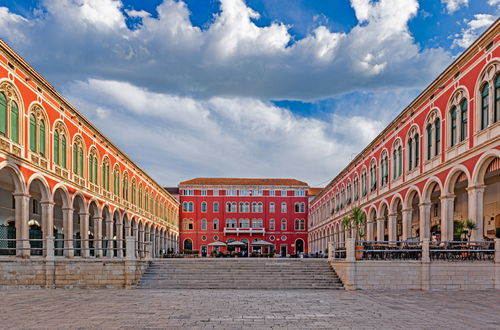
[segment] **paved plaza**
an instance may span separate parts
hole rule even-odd
[[[204,328],[231,329],[249,328],[256,329],[336,329],[394,329],[398,328],[427,329],[442,328],[465,329],[500,329],[500,295],[498,291],[480,292],[428,292],[416,291],[394,292],[351,292],[332,290],[291,290],[287,291],[219,290],[57,290],[1,290],[0,308],[2,312],[1,328],[107,328],[126,328],[130,329],[145,328],[190,329]]]

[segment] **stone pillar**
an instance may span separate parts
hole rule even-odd
[[[139,238],[138,243],[140,259],[145,257],[145,236],[146,236],[145,232],[144,228],[145,229],[143,224],[140,224],[139,227]]]
[[[114,256],[114,243],[113,236],[114,238],[113,231],[113,223],[112,219],[107,219],[105,220],[106,230],[107,248],[106,253],[106,257],[111,258],[115,257]]]
[[[123,238],[124,240],[123,233],[123,224],[119,223],[117,223],[116,226],[116,233],[117,251],[117,257],[119,258],[123,258]]]
[[[484,207],[483,201],[485,185],[479,186],[469,187],[466,189],[468,192],[468,218],[476,223],[477,229],[472,233],[471,238],[472,241],[483,241],[484,239],[483,219]]]
[[[55,240],[53,236],[51,237],[47,237],[44,239],[45,249],[45,256],[46,260],[50,261],[54,260],[54,246]]]
[[[453,239],[454,228],[453,225],[454,203],[455,195],[449,195],[440,197],[441,205],[441,241],[452,241]]]
[[[377,218],[377,241],[384,241],[385,223],[385,218]]]
[[[131,260],[135,259],[135,237],[133,236],[127,236],[125,237],[126,243],[126,259]]]
[[[431,203],[429,202],[424,202],[419,204],[419,216],[420,216],[419,220],[420,236],[420,240],[426,239],[430,239],[430,215]]]
[[[393,213],[388,215],[388,231],[389,241],[397,241],[397,213]]]
[[[85,213],[81,212],[83,213],[79,213],[80,224],[81,246],[81,256],[87,259],[90,255],[89,244],[88,238],[89,240],[89,213]]]
[[[102,232],[102,217],[99,217],[95,216],[92,218],[94,225],[94,242],[95,256],[97,257],[101,257],[103,256],[102,245],[102,237],[103,239]]]
[[[49,247],[47,246],[48,238],[53,238],[53,218],[54,202],[45,201],[41,203],[42,218],[43,232],[43,238],[45,243],[43,255],[48,258],[51,256],[53,259],[54,255],[54,240],[52,240],[52,247],[49,252]]]
[[[421,271],[421,289],[424,290],[430,290],[430,252],[429,239],[425,237],[422,241],[422,250]]]
[[[411,231],[412,211],[414,211],[410,208],[411,209],[403,209],[402,212],[402,240],[404,241],[409,240],[407,239],[411,237]]]
[[[63,208],[62,211],[63,215],[64,239],[64,256],[70,258],[74,257],[73,232],[73,208]]]
[[[374,228],[375,222],[372,220],[367,222],[367,230],[366,237],[367,241],[374,241]]]
[[[355,240],[351,238],[350,238],[346,240],[346,261],[349,262],[355,262]]]
[[[500,238],[496,238],[495,241],[494,245],[495,249],[494,261],[495,263],[495,284],[494,288],[498,290],[499,288],[500,290]]]
[[[330,241],[328,245],[328,261],[333,261],[334,253],[334,245],[333,241]]]
[[[15,204],[15,216],[16,238],[16,255],[25,258],[29,258],[30,254],[29,229],[28,223],[29,215],[29,206],[30,196],[23,194],[14,194]]]

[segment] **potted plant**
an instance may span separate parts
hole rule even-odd
[[[347,216],[342,219],[342,224],[346,230],[350,230],[354,227],[356,234],[355,238],[357,243],[355,247],[355,254],[356,260],[361,260],[363,256],[363,251],[364,245],[359,243],[362,238],[364,238],[365,234],[363,228],[366,223],[366,215],[359,206],[354,206],[351,211],[350,216]]]

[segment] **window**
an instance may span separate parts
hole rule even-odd
[[[432,126],[430,123],[427,127],[426,131],[427,133],[427,160],[430,160],[432,157]]]
[[[136,183],[135,178],[133,178],[131,190],[131,202],[133,205],[137,205],[137,200],[136,187]]]
[[[250,228],[250,219],[239,219],[239,228]]]
[[[269,192],[269,196],[270,196],[274,197],[275,195],[275,190],[270,190]]]
[[[400,140],[399,139],[394,143],[393,150],[393,179],[395,179],[399,178],[402,174],[402,149]]]
[[[31,111],[29,118],[29,148],[31,152],[37,153],[43,157],[46,157],[46,129],[43,111],[39,106],[35,106]],[[18,117],[17,104],[16,106],[16,117]],[[12,119],[12,112],[11,114],[11,121]]]
[[[286,213],[287,211],[287,205],[284,201],[281,205],[281,213]]]
[[[7,133],[7,99],[4,93],[0,91],[0,133],[4,135],[8,134]]]
[[[256,202],[252,202],[252,213],[256,213],[257,211],[257,204]]]
[[[357,174],[356,175],[354,179],[354,201],[357,201],[359,197],[359,180]]]
[[[420,138],[416,127],[414,125],[410,130],[409,134],[408,143],[408,170],[410,171],[418,167],[419,163],[419,158],[420,150],[419,146],[420,142]]]
[[[500,75],[499,73],[496,77],[495,81],[494,100],[494,122],[496,122],[500,121]]]
[[[53,143],[54,151],[53,158],[56,165],[66,168],[67,151],[66,142],[66,130],[64,126],[61,122],[57,122],[55,126],[53,138]]]
[[[202,190],[201,193],[202,196],[207,196],[207,190]]]
[[[295,203],[294,208],[295,206],[295,213],[304,213],[305,211],[305,203]]]
[[[194,229],[193,220],[191,219],[183,219],[183,229],[186,230],[192,230]]]
[[[467,133],[468,113],[468,104],[466,99],[464,99],[461,103],[461,129],[460,141],[464,141],[467,137]]]
[[[380,166],[381,170],[381,186],[385,186],[388,182],[388,176],[389,178],[388,169],[388,157],[387,152],[384,151],[381,158],[381,162]]]
[[[207,204],[206,202],[202,202],[201,205],[201,212],[207,212]]]
[[[275,221],[274,219],[270,219],[269,225],[269,229],[270,231],[274,231],[275,229]]]
[[[489,119],[489,85],[487,82],[483,87],[481,93],[481,127],[480,125],[481,129],[482,130],[488,127]]]
[[[120,175],[119,171],[118,166],[115,166],[115,169],[113,173],[114,183],[114,189],[113,191],[116,196],[119,196],[120,188],[119,190],[120,180]]]
[[[231,222],[231,227],[233,228],[237,228],[237,220],[236,219],[232,219]]]
[[[434,136],[435,142],[435,150],[434,155],[436,156],[440,154],[440,149],[441,131],[441,122],[439,118],[437,118],[435,122],[435,138]]]
[[[287,221],[286,219],[282,219],[281,222],[281,229],[282,231],[286,231],[287,229]]]
[[[370,191],[373,192],[377,187],[377,166],[375,160],[373,160],[370,167]]]
[[[226,204],[226,212],[232,212],[231,205],[230,201],[229,203],[228,201]]]
[[[184,190],[183,192],[185,196],[193,196],[194,194],[194,190]]]
[[[213,221],[213,230],[218,230],[219,222],[217,218],[216,217]]]
[[[19,112],[17,103],[14,101],[12,101],[11,106],[11,140],[15,142],[15,143],[19,143]],[[42,140],[45,141],[45,139]],[[1,104],[1,99],[0,102]]]
[[[98,162],[97,153],[95,149],[96,148],[94,148],[90,151],[88,161],[89,159],[88,170],[88,178],[90,182],[96,185],[97,185]]]
[[[218,213],[219,211],[219,204],[218,202],[214,202],[213,205],[213,211],[214,213]]]
[[[269,207],[269,211],[270,213],[274,213],[275,211],[275,204],[274,202],[270,202]]]
[[[366,196],[367,192],[367,185],[366,174],[366,170],[363,170],[362,174],[361,175],[362,196]]]
[[[219,190],[213,190],[213,196],[219,196]]]
[[[239,190],[239,196],[247,196],[249,195],[248,190]]]
[[[263,221],[260,217],[257,221],[257,228],[263,228]]]
[[[11,85],[5,81],[0,88],[0,134],[10,138],[14,143],[19,143],[19,139],[20,135],[19,131],[21,127],[19,118],[20,118],[18,103],[19,99],[13,88],[11,89]],[[39,113],[42,114],[42,110],[39,106],[35,106],[34,110],[40,109]],[[45,145],[45,140],[43,140],[43,148]],[[46,156],[44,150],[42,156]],[[7,124],[10,122],[10,125]]]
[[[109,191],[110,187],[109,189],[109,160],[106,156],[103,161],[102,170],[102,174],[101,178],[102,180],[102,184],[103,188],[107,191]],[[140,194],[142,197],[142,185],[140,188]],[[142,208],[142,199],[140,202]]]
[[[450,146],[452,146],[456,145],[457,141],[457,110],[455,106],[453,106],[450,113]]]
[[[257,219],[253,218],[255,219],[252,219],[252,228],[258,228],[257,225]]]
[[[76,136],[74,144],[73,142],[73,173],[81,177],[84,177],[84,161],[83,163],[84,156],[84,152],[83,141],[80,136]],[[115,193],[118,195],[118,191]]]
[[[304,197],[305,195],[305,191],[303,190],[295,190],[294,193],[295,196],[298,197]]]
[[[231,219],[226,219],[226,228],[230,228],[231,226]]]
[[[259,202],[257,205],[257,211],[258,213],[262,213],[263,211],[263,206],[262,202]]]
[[[294,224],[294,228],[296,231],[300,230],[300,221],[299,219],[295,219]]]
[[[207,230],[207,220],[204,218],[203,217],[201,224],[201,229],[203,230]]]
[[[126,172],[124,175],[122,189],[122,196],[127,202],[129,197],[128,194],[128,176]]]
[[[282,190],[281,192],[281,196],[287,196],[287,191],[286,190]]]
[[[230,189],[226,190],[226,196],[237,196],[237,190],[228,190]]]

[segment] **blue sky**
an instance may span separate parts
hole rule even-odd
[[[497,18],[500,11],[500,0],[335,0],[140,0],[0,0],[0,36],[10,44],[106,134],[163,185],[176,185],[179,181],[199,176],[294,177],[316,186],[327,182],[459,54]]]

